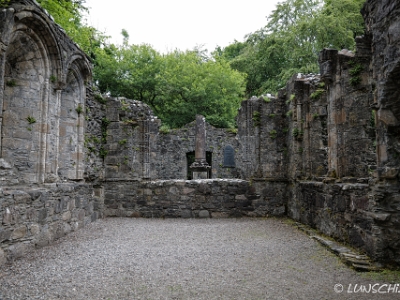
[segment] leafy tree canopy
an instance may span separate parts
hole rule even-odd
[[[235,42],[223,49],[218,48],[213,53],[216,58],[228,60],[233,68],[247,74],[246,92],[247,96],[269,92],[275,92],[282,87],[291,76],[296,73],[318,73],[318,52],[324,48],[348,49],[354,50],[355,46],[354,37],[363,33],[364,25],[360,10],[365,0],[287,0],[279,4],[269,17],[267,25],[263,28],[248,35],[245,42]]]
[[[161,54],[148,45],[128,45],[127,40],[129,35],[123,30],[124,44],[121,48],[111,44],[98,52],[94,72],[95,79],[102,93],[109,93],[113,96],[121,96],[142,101],[150,105],[154,111],[163,121],[171,127],[179,127],[194,120],[197,113],[205,116],[208,122],[219,127],[233,127],[235,117],[244,93],[244,75],[232,69],[226,61],[216,61],[205,57],[204,52],[197,49],[185,52],[176,50],[167,54]]]
[[[84,21],[84,15],[89,11],[85,5],[85,0],[37,0],[38,3],[51,14],[54,19],[81,48],[89,55],[93,56],[94,49],[100,46],[101,41],[105,41],[105,37],[96,29],[90,26],[87,26]]]

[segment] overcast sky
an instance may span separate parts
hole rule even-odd
[[[274,9],[279,0],[248,0],[244,1],[212,0],[191,1],[186,0],[85,0],[90,12],[88,23],[112,37],[111,42],[118,44],[122,43],[121,29],[126,29],[130,36],[129,43],[136,44],[146,43],[151,45],[160,52],[168,52],[177,48],[181,50],[192,49],[197,45],[202,45],[211,52],[218,45],[224,47],[236,40],[243,41],[245,35],[261,28],[266,25],[268,16]]]

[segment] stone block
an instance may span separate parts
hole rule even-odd
[[[17,259],[22,257],[26,255],[30,249],[32,247],[27,243],[18,243],[12,245],[8,248],[9,254],[10,252],[10,257],[14,258],[12,259]]]
[[[199,213],[199,218],[209,218],[210,216],[210,215],[209,211],[205,210],[200,210]]]
[[[7,162],[7,161],[2,158],[0,160],[0,169],[10,169],[12,168],[11,164]]]
[[[225,212],[211,212],[211,217],[214,218],[228,218],[229,216],[229,214]]]
[[[193,193],[195,190],[196,189],[184,187],[182,191],[182,194],[186,195],[189,194]]]
[[[29,230],[31,234],[31,235],[35,236],[39,234],[40,232],[40,226],[37,224],[32,224],[34,225],[30,225]]]
[[[204,203],[206,200],[205,196],[197,195],[195,197],[195,202],[198,203]]]
[[[0,267],[4,264],[5,264],[7,260],[6,255],[2,248],[0,248]]]
[[[15,224],[17,219],[17,212],[14,207],[8,207],[4,209],[3,216],[2,223],[5,225]]]
[[[65,221],[70,221],[72,216],[71,211],[68,211],[62,214],[62,220]]]
[[[2,243],[4,241],[10,240],[11,238],[12,229],[10,228],[0,228],[0,243]]]
[[[23,204],[31,202],[31,197],[28,193],[21,191],[15,191],[13,193],[13,197],[16,205],[17,204]]]
[[[223,202],[222,205],[222,207],[227,208],[232,208],[236,207],[236,203],[234,202]]]
[[[27,227],[25,226],[22,226],[18,227],[12,232],[11,239],[15,240],[18,239],[24,238],[27,234]]]
[[[236,195],[235,198],[235,200],[247,200],[247,199],[246,195]]]

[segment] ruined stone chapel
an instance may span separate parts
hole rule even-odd
[[[168,131],[160,130],[161,122],[147,105],[135,100],[105,97],[95,92],[91,78],[91,61],[39,5],[34,0],[15,0],[6,8],[0,10],[0,228],[0,264],[25,255],[34,248],[44,246],[65,235],[98,219],[111,216],[128,217],[164,218],[168,217],[199,218],[286,216],[317,229],[323,233],[361,250],[377,261],[393,266],[400,266],[400,3],[395,0],[367,0],[362,10],[365,22],[365,35],[356,38],[357,51],[323,49],[319,55],[320,75],[296,74],[276,96],[253,97],[242,102],[237,118],[238,130],[215,128],[199,118],[181,128]],[[191,167],[197,162],[204,167],[202,176],[198,177]],[[199,127],[202,133],[203,143],[199,145]],[[195,151],[202,148],[201,158]]]

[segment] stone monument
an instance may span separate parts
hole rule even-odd
[[[212,167],[207,164],[206,158],[206,137],[205,120],[204,116],[200,115],[196,115],[196,128],[195,151],[195,161],[190,167],[192,171],[192,179],[209,179],[208,173],[209,175],[208,170]]]

